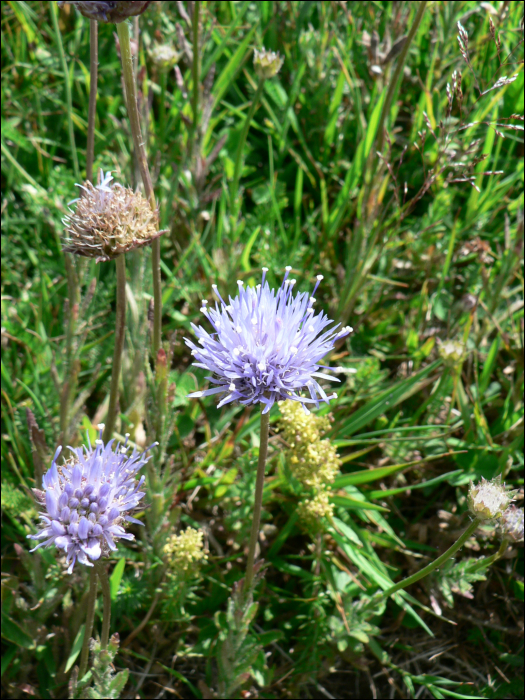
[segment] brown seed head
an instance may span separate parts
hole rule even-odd
[[[140,193],[124,187],[118,183],[111,185],[112,176],[109,172],[104,175],[101,169],[97,187],[88,181],[81,185],[76,185],[82,189],[81,197],[74,201],[77,205],[63,220],[66,236],[63,251],[88,257],[95,257],[97,262],[107,261],[129,251],[149,244],[165,232],[158,230],[158,219],[157,212],[153,212],[148,202]]]

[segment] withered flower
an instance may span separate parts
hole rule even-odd
[[[99,184],[95,186],[87,180],[83,185],[77,185],[82,191],[80,198],[71,201],[76,203],[75,210],[69,209],[70,214],[63,218],[66,236],[63,251],[88,257],[95,257],[97,262],[107,261],[129,251],[149,244],[166,231],[158,231],[158,214],[152,210],[150,205],[140,192],[136,192],[117,183],[109,184],[113,178],[109,172],[105,174],[100,170]]]

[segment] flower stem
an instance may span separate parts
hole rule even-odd
[[[476,518],[469,526],[456,542],[450,548],[434,561],[415,574],[399,582],[390,588],[383,592],[382,597],[386,598],[414,583],[425,577],[441,566],[458,551],[479,526],[481,519]]]
[[[232,206],[235,212],[235,202],[237,197],[243,161],[244,148],[251,123],[259,102],[265,80],[261,78],[259,82],[248,113],[244,123],[237,149],[233,181],[231,189],[231,194]]]
[[[110,395],[109,404],[103,439],[106,442],[111,439],[115,425],[118,404],[119,384],[121,366],[125,332],[126,292],[126,274],[125,257],[122,253],[116,259],[117,281],[116,302],[115,338]]]
[[[95,608],[97,588],[97,571],[95,567],[90,569],[89,586],[89,591],[87,603],[87,611],[83,643],[81,653],[79,673],[78,679],[81,680],[85,674],[87,670],[89,651],[89,642],[92,634],[94,619]]]
[[[100,560],[95,565],[97,569],[101,584],[103,599],[103,616],[101,640],[101,646],[102,650],[107,649],[109,639],[109,635],[111,616],[111,598],[109,581],[107,571],[105,565]]]
[[[391,104],[401,76],[403,72],[404,67],[410,46],[423,17],[426,6],[428,4],[427,0],[416,3],[418,4],[416,15],[408,33],[406,41],[397,60],[395,71],[390,82],[387,94],[381,111],[377,132],[377,147],[371,149],[371,152],[381,152],[384,139],[384,124],[387,116],[390,111]]]
[[[96,109],[97,86],[98,78],[98,24],[96,20],[90,20],[90,86],[89,101],[88,122],[87,141],[86,164],[86,179],[93,183],[94,144]]]
[[[270,411],[265,414],[261,412],[260,435],[260,444],[257,471],[255,493],[255,499],[251,532],[249,544],[248,558],[245,578],[244,589],[245,596],[249,593],[252,585],[254,574],[255,553],[259,534],[259,529],[262,506],[262,501],[264,484],[265,470],[268,448],[269,423]]]
[[[125,91],[125,98],[135,150],[147,198],[153,211],[157,210],[156,202],[144,144],[141,133],[140,120],[137,103],[137,96],[130,42],[128,22],[122,22],[116,25],[119,38]],[[151,244],[152,252],[151,258],[152,262],[154,310],[153,343],[153,351],[156,356],[161,344],[162,298],[160,260],[160,241],[157,237]]]

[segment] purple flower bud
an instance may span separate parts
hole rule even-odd
[[[67,505],[69,500],[68,495],[64,492],[62,492],[58,500],[58,507],[60,510],[64,509]]]
[[[79,488],[78,487],[75,491],[74,496],[79,500],[81,500],[83,497],[83,490]]]
[[[83,495],[85,497],[89,497],[90,495],[94,490],[94,485],[93,484],[89,484],[84,487]],[[79,496],[80,499],[82,496]]]
[[[92,504],[91,502],[90,509],[91,513],[96,514],[99,512],[99,507],[98,503],[94,502]]]
[[[90,524],[86,517],[82,516],[80,519],[78,529],[78,534],[79,538],[83,540],[87,538],[90,531]]]
[[[108,483],[104,483],[101,487],[99,491],[99,498],[102,498],[107,496],[111,489],[111,485]]]
[[[69,507],[66,506],[66,507],[62,509],[60,517],[61,521],[65,523],[68,523],[70,519],[70,511]]]
[[[108,499],[104,497],[99,500],[99,506],[100,512],[103,512],[107,507],[108,503]]]
[[[69,507],[72,509],[76,509],[79,505],[79,500],[76,498],[74,497],[69,500]]]
[[[114,507],[112,508],[111,508],[108,514],[108,518],[110,522],[116,519],[120,515],[120,511],[118,508]]]
[[[89,507],[90,503],[89,499],[87,498],[82,498],[82,501],[81,499],[80,503],[81,508],[87,509]]]

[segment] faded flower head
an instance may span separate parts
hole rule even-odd
[[[177,535],[171,535],[168,539],[164,547],[164,551],[169,566],[177,576],[181,571],[185,574],[195,572],[201,563],[206,560],[208,555],[204,549],[203,536],[203,532],[192,527],[188,527]]]
[[[142,453],[133,452],[130,457],[127,453],[127,442],[113,451],[111,439],[105,446],[101,438],[103,426],[99,426],[100,434],[93,449],[88,439],[88,447],[69,448],[73,455],[60,466],[56,463],[62,448],[57,449],[51,467],[43,477],[43,491],[33,489],[36,500],[43,508],[40,514],[43,525],[36,535],[28,535],[28,539],[45,540],[30,551],[53,545],[65,551],[70,574],[77,560],[87,566],[93,566],[93,562],[117,549],[115,542],[120,539],[133,540],[134,535],[125,531],[123,525],[127,522],[143,524],[132,516],[146,492],[140,490],[146,477],[135,478],[137,473],[149,459],[147,453],[156,443]]]
[[[520,542],[524,540],[524,508],[518,508],[514,505],[510,505],[504,512],[499,522],[500,529],[504,538],[514,542]]]
[[[479,484],[475,485],[471,482],[469,487],[468,500],[469,509],[474,516],[483,520],[501,518],[510,503],[514,498],[515,491],[509,491],[504,484],[501,483],[501,476],[488,481],[483,478]]]
[[[171,46],[167,44],[156,44],[150,52],[150,57],[154,64],[160,68],[168,68],[176,64],[179,60],[181,54],[178,52]]]
[[[67,4],[74,5],[81,14],[87,18],[106,23],[119,23],[131,17],[142,14],[147,8],[152,0],[142,1],[83,1],[70,0],[57,2],[60,9]]]
[[[264,279],[268,268],[263,268],[262,284],[244,289],[244,282],[238,281],[238,294],[226,304],[213,284],[213,288],[220,301],[211,309],[204,300],[201,310],[215,330],[211,335],[202,326],[191,325],[202,347],[198,347],[190,340],[184,339],[197,361],[193,364],[213,372],[210,380],[216,387],[190,394],[189,397],[200,397],[215,394],[224,394],[217,407],[236,401],[244,405],[264,403],[263,413],[267,413],[276,401],[290,399],[300,402],[307,414],[305,403],[319,405],[319,401],[329,402],[336,394],[328,396],[318,382],[318,378],[340,381],[318,369],[333,369],[319,364],[320,360],[333,349],[335,341],[349,334],[353,328],[346,327],[336,333],[336,326],[326,330],[332,322],[323,312],[315,314],[313,296],[323,276],[319,275],[312,296],[305,292],[293,295],[294,280],[288,279],[291,268],[287,267],[281,287],[275,292]],[[308,390],[311,398],[303,397],[297,392]]]
[[[464,344],[458,341],[450,340],[446,340],[439,345],[439,353],[446,365],[455,366],[459,364],[463,358],[465,352],[465,348]]]
[[[262,50],[255,49],[253,62],[255,71],[258,76],[263,79],[268,79],[274,77],[280,70],[285,59],[277,52],[267,51],[263,46]]]
[[[99,182],[97,186],[87,181],[82,185],[76,185],[82,189],[81,197],[69,203],[77,202],[75,210],[69,209],[70,213],[63,220],[66,235],[64,251],[88,257],[95,257],[97,262],[107,261],[129,251],[149,244],[165,232],[158,230],[158,220],[157,213],[153,212],[148,202],[140,193],[124,187],[118,183],[110,184],[113,178],[109,172],[105,174],[100,169]]]

